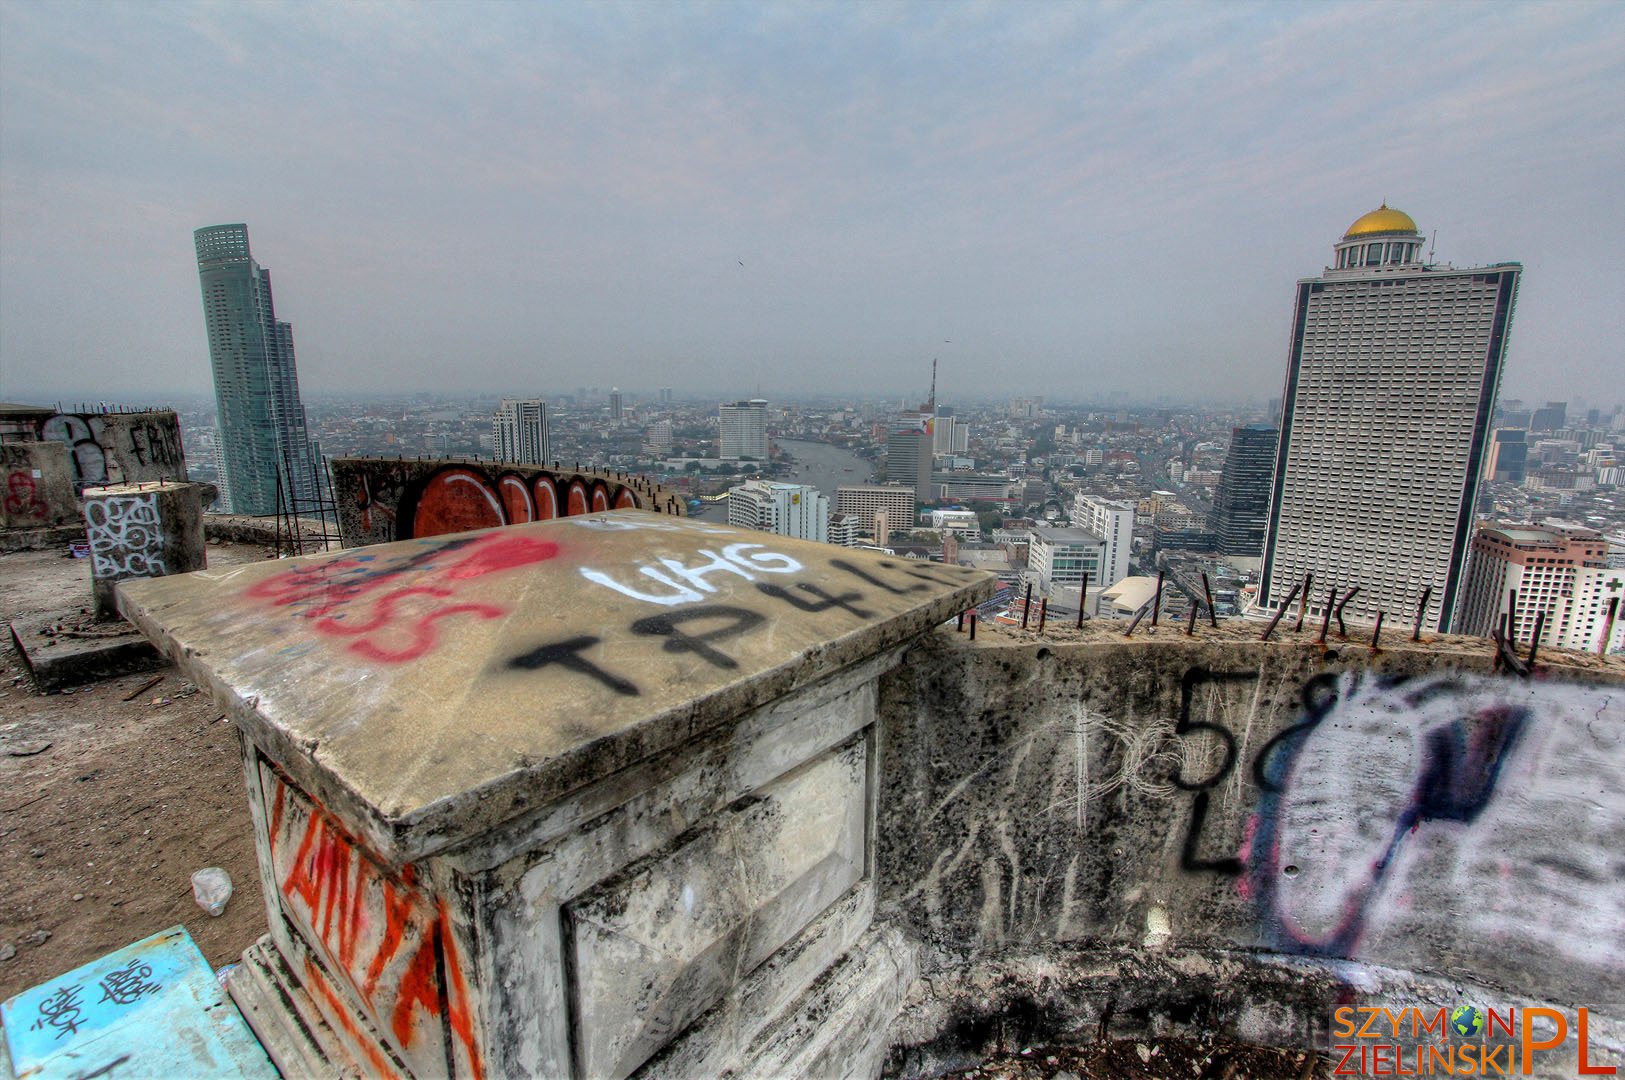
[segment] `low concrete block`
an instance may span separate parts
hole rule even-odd
[[[87,488],[84,493],[84,513],[91,554],[91,571],[97,618],[110,620],[118,617],[114,588],[119,581],[188,572],[206,567],[206,553],[201,522],[204,486],[177,482],[149,482]]]

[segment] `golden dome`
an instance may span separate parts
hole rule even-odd
[[[1419,231],[1413,219],[1402,211],[1387,207],[1385,203],[1377,209],[1364,214],[1353,223],[1345,233],[1343,239],[1348,240],[1363,236],[1400,233],[1416,235]]]

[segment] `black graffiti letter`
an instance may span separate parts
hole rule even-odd
[[[542,646],[509,661],[509,667],[533,671],[554,664],[592,677],[605,686],[621,695],[638,696],[640,692],[637,686],[623,678],[598,666],[581,654],[586,650],[599,644],[601,639],[591,636],[582,636]]]
[[[923,591],[929,587],[916,583],[903,588],[895,587],[867,572],[860,567],[843,559],[832,559],[830,563],[833,567],[853,575],[869,584],[895,595],[903,595]],[[896,564],[883,561],[880,565],[890,567]]]
[[[738,636],[766,621],[764,616],[746,609],[715,605],[707,605],[647,617],[632,623],[634,634],[665,637],[664,650],[673,653],[692,652],[716,667],[727,669],[738,668],[738,663],[727,655],[711,647],[708,643]],[[721,618],[732,620],[732,624],[714,629],[699,635],[690,635],[679,629],[679,625],[688,622]]]
[[[870,618],[874,614],[866,609],[854,606],[852,602],[862,600],[862,594],[855,592],[831,594],[812,584],[800,582],[795,589],[815,597],[815,602],[800,598],[792,591],[773,584],[763,582],[757,584],[757,589],[765,595],[784,601],[804,612],[815,613],[838,607],[860,618]]]
[[[1186,780],[1181,766],[1170,779],[1177,788],[1195,792],[1181,852],[1181,869],[1188,871],[1208,871],[1231,876],[1239,875],[1244,868],[1240,860],[1232,857],[1212,860],[1198,858],[1197,851],[1210,804],[1209,789],[1216,786],[1231,772],[1237,757],[1235,737],[1225,726],[1191,719],[1196,686],[1201,683],[1256,679],[1256,675],[1243,672],[1213,672],[1194,666],[1182,677],[1180,711],[1175,726],[1176,735],[1183,736],[1197,732],[1207,732],[1219,739],[1224,749],[1223,762],[1208,776],[1198,780]]]

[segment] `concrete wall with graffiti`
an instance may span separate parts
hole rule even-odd
[[[884,683],[880,840],[882,908],[938,948],[942,964],[1063,943],[1154,957],[1161,949],[1241,950],[1304,960],[1324,971],[1399,970],[1511,989],[1532,999],[1574,1003],[1625,1001],[1625,697],[1620,673],[1579,672],[1584,684],[1440,669],[1457,661],[1425,648],[1384,652],[1379,667],[1295,647],[1237,641],[975,646],[946,632],[927,642]]]
[[[538,466],[456,459],[408,460],[341,458],[330,462],[343,545],[351,547],[564,517],[611,509],[635,508],[680,515],[685,511],[681,498],[642,477],[629,474],[566,470]]]
[[[188,479],[177,414],[169,410],[59,412],[52,409],[8,405],[0,415],[0,499],[4,505],[0,528],[27,529],[78,523],[81,516],[80,494],[87,487],[122,483]]]
[[[60,442],[68,446],[74,481],[79,488],[92,485],[188,479],[178,418],[172,410],[54,413],[38,421],[37,432],[40,439]]]
[[[7,529],[36,529],[74,523],[79,517],[79,505],[74,493],[73,473],[67,448],[60,443],[33,441],[0,441],[0,527]]]

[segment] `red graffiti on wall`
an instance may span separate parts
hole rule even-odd
[[[262,773],[275,788],[269,832],[271,857],[284,906],[329,963],[351,984],[374,1019],[389,1032],[397,1049],[415,1059],[444,1057],[435,1018],[441,1018],[460,1044],[473,1076],[482,1077],[483,1065],[475,1039],[469,992],[460,954],[444,903],[433,903],[417,885],[411,865],[402,868],[398,876],[385,871],[329,813],[302,794],[292,793],[280,776],[268,770]],[[380,1057],[368,1048],[365,1033],[348,1028],[377,1067]],[[291,860],[286,856],[302,816],[303,830]],[[344,1009],[335,999],[330,1001],[342,1017]]]
[[[452,602],[461,583],[490,574],[546,561],[558,554],[558,544],[529,537],[489,535],[446,543],[405,558],[378,560],[377,556],[361,554],[308,567],[297,567],[271,577],[247,589],[246,596],[292,610],[319,634],[354,639],[346,649],[369,660],[395,664],[419,658],[431,650],[438,640],[438,623],[458,615],[490,620],[507,614],[507,608],[485,602]]]
[[[8,475],[6,485],[5,509],[8,515],[16,517],[43,518],[48,514],[48,506],[38,497],[36,484],[31,476],[25,472],[17,471]]]
[[[509,471],[493,477],[477,466],[456,465],[440,469],[425,481],[410,512],[412,537],[425,537],[561,517],[560,503],[566,516],[619,508],[637,508],[642,504],[633,489],[583,477],[556,480],[545,475],[528,478]]]

